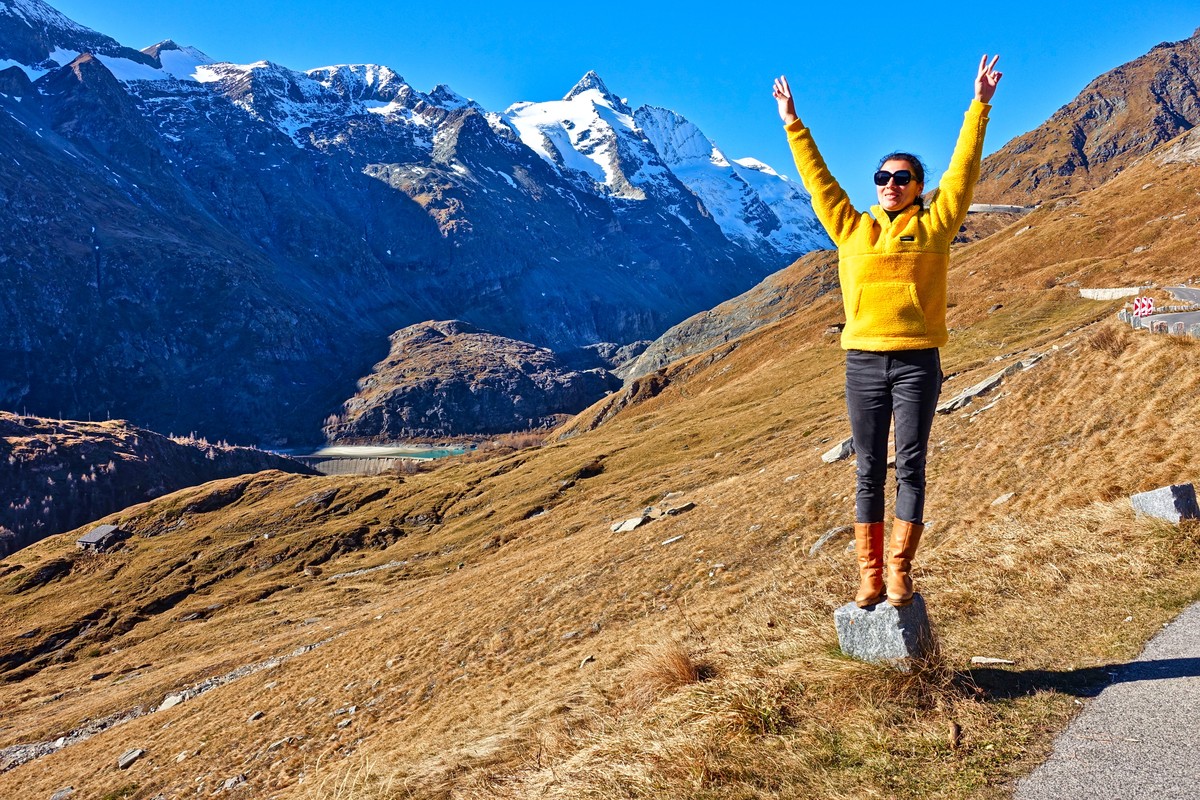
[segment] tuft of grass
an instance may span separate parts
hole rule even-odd
[[[674,693],[684,687],[711,679],[715,674],[715,667],[686,648],[679,640],[669,640],[664,643],[652,646],[636,657],[630,669],[626,684],[626,702],[631,709],[645,709],[664,697]]]
[[[1115,359],[1121,356],[1129,345],[1129,334],[1124,327],[1114,323],[1099,326],[1090,336],[1083,340],[1086,344],[1094,349],[1104,353]]]

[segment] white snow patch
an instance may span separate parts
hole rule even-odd
[[[104,55],[97,55],[96,58],[119,80],[123,82],[138,81],[155,81],[171,79],[171,74],[157,68],[122,58]]]
[[[194,76],[200,67],[215,63],[212,59],[194,47],[185,47],[178,50],[164,50],[159,52],[159,59],[163,66],[163,71],[180,80],[200,80]]]
[[[192,80],[202,83],[211,83],[220,81],[224,77],[220,71],[208,65],[198,65],[190,76]]]

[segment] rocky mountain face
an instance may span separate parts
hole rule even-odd
[[[359,392],[344,404],[342,413],[327,422],[326,435],[329,441],[368,441],[457,436],[551,427],[621,386],[621,381],[604,369],[574,370],[549,350],[483,331],[459,320],[420,323],[400,330],[391,337],[391,353],[359,382]]]
[[[709,310],[693,316],[667,330],[637,357],[618,368],[617,374],[629,382],[659,370],[671,362],[697,354],[734,340],[758,328],[789,316],[827,294],[838,289],[837,261],[836,250],[821,250],[806,255],[785,269],[773,274],[752,289]]]
[[[298,72],[269,62],[231,65],[170,41],[136,52],[70,21],[39,0],[5,0],[0,7],[0,131],[7,153],[0,175],[0,407],[73,417],[124,416],[156,429],[271,443],[317,439],[321,420],[354,391],[354,382],[385,354],[391,333],[424,319],[460,319],[501,335],[560,350],[649,339],[680,319],[739,293],[809,248],[827,245],[798,186],[759,166],[732,163],[676,114],[670,119],[689,136],[663,135],[663,110],[630,109],[590,73],[560,101],[518,104],[504,113],[488,111],[444,86],[420,93],[386,66],[345,65]],[[689,165],[707,146],[712,166],[701,181]]]
[[[1104,74],[1092,81],[1079,95],[1038,128],[1015,139],[984,160],[975,198],[979,202],[1029,205],[1098,186],[1163,143],[1200,124],[1200,29],[1188,40],[1161,43],[1145,55]]]
[[[0,505],[0,557],[48,536],[67,531],[111,513],[185,487],[198,485],[212,480],[266,470],[312,474],[310,469],[293,460],[260,450],[211,443],[198,439],[173,439],[118,421],[95,423],[65,421],[22,416],[0,411],[0,494],[6,501]]]
[[[0,69],[16,64],[26,65],[36,70],[44,71],[58,67],[84,52],[115,57],[146,65],[153,65],[153,60],[142,53],[122,45],[109,37],[78,24],[40,0],[0,0]]]

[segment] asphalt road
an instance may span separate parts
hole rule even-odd
[[[1172,286],[1165,289],[1178,299],[1185,300],[1192,302],[1200,303],[1200,287]]]
[[[1178,322],[1185,322],[1185,331],[1195,324],[1200,324],[1200,312],[1177,312],[1179,313],[1155,314],[1143,318],[1143,326],[1149,329],[1151,322],[1161,321],[1173,325]],[[1181,286],[1164,287],[1172,296],[1181,301],[1187,302],[1200,303],[1200,288]]]
[[[1180,800],[1200,797],[1200,649],[1200,603],[1194,603],[1149,642],[1138,659],[1115,670],[1112,683],[1093,699],[1056,740],[1051,757],[1017,786],[1014,800]]]

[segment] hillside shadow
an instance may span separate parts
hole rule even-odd
[[[1033,694],[1040,690],[1050,690],[1079,697],[1094,697],[1110,684],[1200,676],[1200,658],[1170,658],[1166,659],[1113,664],[1070,670],[1017,670],[989,667],[968,670],[960,675],[961,680],[987,699],[1011,699]]]

